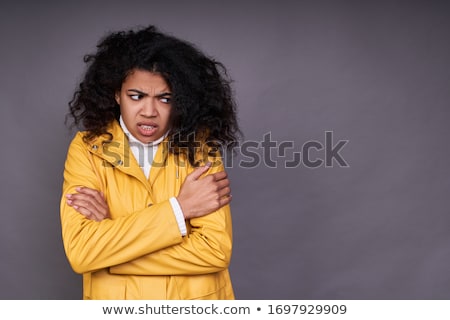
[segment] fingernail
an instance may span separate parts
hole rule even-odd
[[[78,209],[79,207],[75,205],[76,206],[73,206],[74,209]]]
[[[70,206],[73,202],[72,200],[67,200],[67,202]]]
[[[211,162],[207,162],[205,166],[210,167],[211,167],[212,163]]]
[[[72,194],[67,194],[66,197],[70,199],[72,196]]]
[[[76,187],[76,191],[81,191],[82,188],[80,187]]]

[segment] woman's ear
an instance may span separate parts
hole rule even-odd
[[[115,99],[118,105],[120,105],[120,93],[118,92],[116,92],[115,97]]]

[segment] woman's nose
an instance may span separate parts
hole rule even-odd
[[[143,105],[141,110],[141,114],[146,117],[153,117],[157,115],[157,111],[155,101],[154,103],[154,99],[148,98],[143,102]]]

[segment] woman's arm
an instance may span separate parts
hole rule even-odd
[[[156,251],[181,243],[183,240],[169,200],[159,203],[125,216],[113,220],[109,219],[104,219],[99,222],[88,218],[78,212],[79,207],[73,197],[67,200],[66,194],[77,194],[76,189],[81,186],[95,190],[101,190],[101,179],[93,166],[91,154],[86,149],[79,134],[70,145],[65,165],[64,175],[63,194],[61,200],[61,219],[63,242],[66,254],[71,265],[75,272],[81,273],[88,272],[128,262]],[[197,214],[207,214],[204,212],[197,212]],[[215,207],[208,212],[214,211]],[[72,201],[69,205],[68,200]]]
[[[202,217],[194,218],[189,221],[189,233],[180,244],[171,246],[157,251],[109,269],[111,273],[126,274],[148,275],[179,274],[200,274],[216,272],[227,267],[230,261],[232,245],[231,214],[228,205],[221,208],[212,214]],[[84,210],[87,212],[94,212],[85,215],[91,219],[95,220],[94,216],[99,215],[101,210],[107,205],[98,191],[86,188],[84,188],[79,191],[86,193],[86,197],[93,197]],[[103,201],[103,204],[95,203]]]
[[[227,268],[230,262],[232,250],[232,224],[230,206],[227,204],[211,214],[196,218],[191,219],[187,222],[190,228],[188,228],[188,235],[184,237],[181,243],[162,249],[126,263],[111,267],[109,272],[120,274],[151,275],[168,275],[205,274],[219,271]],[[224,166],[214,166],[203,179],[214,179],[213,176],[219,174],[225,174]],[[227,196],[231,190],[227,187]]]
[[[101,180],[93,166],[92,156],[84,146],[81,135],[79,133],[69,147],[64,172],[64,180],[60,208],[60,213],[63,243],[68,260],[76,273],[83,273],[93,271],[135,259],[141,256],[182,242],[182,238],[169,201],[165,201],[131,214],[113,220],[105,219],[99,222],[87,218],[81,214],[72,206],[67,203],[66,194],[76,194],[76,188],[82,186],[101,191]]]
[[[111,267],[109,269],[111,273],[120,274],[150,275],[175,275],[204,274],[216,272],[227,268],[230,262],[232,250],[232,231],[231,218],[229,206],[226,206],[211,214],[200,218],[191,219],[190,223],[192,227],[190,233],[185,237],[181,243],[162,249],[126,263]]]

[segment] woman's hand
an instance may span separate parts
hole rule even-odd
[[[105,219],[110,218],[109,208],[103,193],[97,190],[86,187],[79,187],[75,189],[78,193],[66,195],[67,200],[67,204],[83,215],[90,220],[101,221]]]
[[[231,194],[230,183],[225,172],[224,171],[201,177],[201,175],[208,171],[211,165],[209,164],[205,166],[196,168],[192,173],[187,176],[181,188],[177,199],[180,205],[186,219],[200,217],[209,214],[230,203],[231,199]]]

